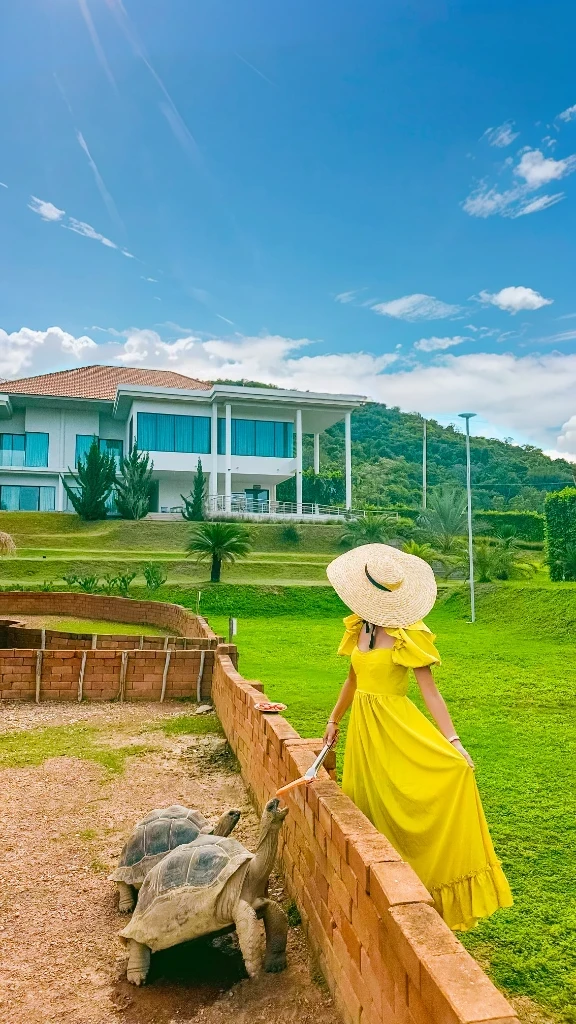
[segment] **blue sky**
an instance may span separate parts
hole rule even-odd
[[[266,0],[29,0],[1,14],[4,45],[0,76],[0,271],[0,374],[7,378],[98,361],[171,368],[203,377],[247,376],[291,387],[357,392],[449,421],[464,407],[478,410],[476,429],[576,456],[576,298],[573,287],[576,238],[576,87],[572,67],[576,10],[567,2],[387,0],[317,2]]]

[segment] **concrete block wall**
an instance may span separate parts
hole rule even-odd
[[[85,654],[85,663],[82,693],[85,700],[112,700],[121,697],[123,654],[125,663],[125,679],[122,698],[128,701],[140,700],[155,701],[160,699],[167,652],[148,650],[45,650],[41,652],[35,650],[13,649],[0,651],[0,700],[34,700],[36,696],[37,666],[40,672],[39,700],[61,700],[72,701],[78,699],[82,662]],[[214,649],[197,650],[170,652],[166,684],[165,699],[196,698],[197,684],[203,655],[201,698],[210,697],[215,653]]]
[[[0,617],[14,618],[18,614],[57,615],[140,624],[148,624],[167,629],[183,637],[209,639],[214,647],[221,639],[210,628],[205,620],[182,606],[170,603],[74,592],[34,592],[6,591],[0,593]]]
[[[290,813],[283,828],[280,853],[287,886],[299,907],[308,937],[345,1024],[517,1024],[515,1012],[431,906],[431,897],[409,866],[323,770],[320,779],[310,787],[296,790],[288,799]],[[258,713],[253,705],[262,698],[262,685],[243,679],[222,647],[216,653],[212,690],[213,701],[229,741],[240,762],[243,776],[260,808],[286,783],[301,776],[312,762],[322,743],[318,740],[303,740],[283,717]]]

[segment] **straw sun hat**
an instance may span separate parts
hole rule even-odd
[[[422,619],[434,606],[437,590],[433,569],[422,559],[384,544],[369,544],[354,548],[333,560],[326,568],[328,579],[343,602],[355,613],[368,623],[382,626],[405,628]]]

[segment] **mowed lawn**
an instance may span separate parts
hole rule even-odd
[[[508,629],[503,621],[472,625],[441,610],[430,615],[428,623],[436,631],[443,662],[435,675],[462,739],[476,761],[478,783],[495,845],[511,884],[516,904],[460,937],[501,988],[512,995],[526,995],[559,1019],[576,1024],[576,646],[526,623],[525,628]],[[334,654],[343,630],[339,618],[281,617],[239,618],[240,670],[245,677],[262,679],[269,697],[287,702],[286,716],[304,737],[320,736],[347,670],[347,660]],[[221,616],[209,616],[215,630],[225,633],[228,622]],[[413,681],[410,695],[421,705],[417,689]],[[343,739],[338,754],[342,766]]]

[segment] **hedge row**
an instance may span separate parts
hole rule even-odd
[[[572,581],[576,580],[576,488],[568,487],[560,491],[549,494],[545,501],[546,535],[548,560],[551,580],[556,581],[568,580]]]
[[[544,539],[545,515],[534,511],[504,511],[488,510],[476,512],[474,517],[476,525],[488,527],[490,531],[499,526],[513,526],[519,539],[532,542],[542,542]]]

